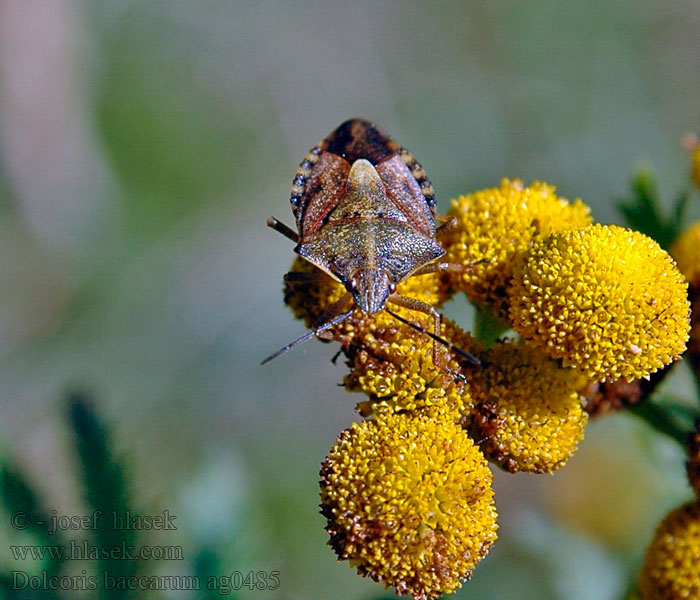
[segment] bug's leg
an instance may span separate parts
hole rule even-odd
[[[416,269],[410,276],[422,275],[431,273],[452,272],[463,272],[471,268],[472,264],[464,265],[459,265],[454,263],[442,262],[431,262]]]
[[[271,355],[264,359],[260,364],[263,365],[269,362],[300,344],[314,337],[323,337],[321,334],[350,316],[354,310],[354,306],[343,312],[346,307],[351,304],[352,298],[352,294],[348,292],[336,302],[329,307],[326,311],[312,326],[312,330],[306,333]]]
[[[457,220],[455,216],[440,215],[436,215],[436,220],[441,223],[437,228],[435,232],[436,238],[439,239],[446,234],[452,231],[456,228],[457,224]]]
[[[473,355],[466,352],[443,338],[425,330],[418,325],[404,318],[398,314],[385,307],[385,311],[399,321],[413,329],[428,336],[434,341],[439,343],[452,350],[473,365],[482,365],[483,361]],[[455,373],[456,376],[464,380],[464,376],[459,373]]]
[[[439,343],[437,338],[442,339],[440,338],[441,328],[441,315],[435,308],[426,303],[416,299],[395,294],[391,294],[388,298],[388,302],[412,310],[424,313],[432,317],[434,324],[432,340],[433,341],[432,354],[433,363],[439,368],[457,377],[464,378],[461,374],[455,372],[448,367],[446,361],[439,351]]]
[[[432,262],[422,266],[415,270],[410,276],[422,275],[430,273],[452,272],[459,273],[463,273],[472,269],[475,265],[489,262],[489,259],[482,259],[473,263],[460,264],[445,262]]]
[[[347,311],[353,303],[353,297],[351,292],[346,292],[342,297],[331,305],[312,325],[312,329],[315,333],[317,337],[321,337],[323,339],[328,339],[324,336],[320,335],[332,326],[337,323],[336,318]],[[350,315],[349,311],[346,315]]]
[[[269,217],[266,222],[267,226],[277,231],[297,244],[299,240],[298,234],[286,225],[273,217]]]

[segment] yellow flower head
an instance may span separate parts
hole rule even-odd
[[[622,377],[629,380],[646,376],[678,358],[685,348],[689,329],[689,307],[686,282],[669,255],[647,236],[621,227],[596,225],[559,231],[535,243],[519,260],[510,291],[510,317],[513,327],[529,344],[541,348],[554,358],[562,359],[564,366],[574,366],[594,380],[612,380]]]
[[[553,186],[536,182],[526,188],[520,180],[503,179],[499,188],[488,189],[454,199],[448,215],[456,217],[458,226],[446,236],[442,243],[447,252],[444,261],[459,264],[476,263],[473,268],[463,274],[450,274],[445,277],[448,292],[465,291],[472,301],[489,305],[494,308],[499,317],[505,319],[507,315],[506,290],[513,272],[513,260],[516,254],[527,248],[530,241],[568,227],[589,224],[591,220],[588,207],[579,200],[571,203],[555,194]]]
[[[511,472],[549,473],[562,466],[575,451],[583,437],[588,416],[584,409],[580,390],[586,383],[585,378],[575,370],[562,368],[538,349],[526,348],[511,341],[497,343],[483,355],[483,368],[472,377],[473,396],[478,403],[472,427],[473,437],[481,444],[481,448],[489,458]]]
[[[645,562],[638,580],[639,591],[643,600],[675,600],[700,598],[700,513],[700,501],[696,500],[673,511],[664,519],[655,532],[654,538],[647,552]]]
[[[491,486],[492,475],[482,454],[461,428],[450,420],[434,420],[426,416],[388,413],[375,420],[355,424],[341,434],[321,468],[321,487],[322,514],[327,518],[330,543],[340,558],[349,560],[359,573],[396,590],[397,594],[410,594],[415,599],[426,600],[455,591],[487,553],[497,537],[496,513]]]
[[[441,358],[452,373],[436,365],[433,360],[433,341],[427,336],[395,321],[391,327],[378,327],[357,336],[346,349],[351,372],[345,379],[346,390],[361,391],[369,395],[369,401],[360,405],[360,412],[365,416],[385,411],[425,410],[434,407],[439,411],[446,411],[456,419],[469,416],[473,408],[472,398],[465,380],[457,376],[458,372],[468,379],[473,369],[453,352],[441,347],[438,348]],[[443,318],[442,337],[453,341],[462,350],[473,354],[478,350],[475,340],[450,321]]]
[[[700,220],[687,229],[675,240],[670,249],[670,253],[677,262],[678,267],[690,284],[700,284]]]

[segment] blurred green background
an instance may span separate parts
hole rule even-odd
[[[287,193],[295,170],[307,150],[348,117],[372,119],[413,152],[431,177],[442,211],[454,195],[496,185],[503,176],[551,182],[565,198],[582,197],[599,222],[620,222],[616,201],[627,193],[631,172],[645,162],[653,166],[667,201],[687,186],[688,158],[679,143],[684,132],[700,128],[700,4],[691,0],[489,2],[249,1],[1,0],[0,5],[0,461],[18,465],[43,499],[48,512],[86,514],[65,407],[66,392],[88,389],[126,473],[135,507],[144,515],[169,510],[178,516],[178,531],[152,536],[163,544],[182,544],[186,560],[179,564],[149,563],[146,572],[188,574],[201,547],[217,551],[217,573],[279,570],[281,585],[277,591],[240,590],[236,598],[377,599],[383,590],[334,560],[318,510],[318,467],[339,432],[356,419],[354,398],[337,386],[346,370],[329,362],[336,348],[313,341],[261,368],[260,359],[305,331],[282,304],[281,280],[292,259],[292,243],[263,225],[270,214],[292,225]],[[628,415],[592,422],[579,453],[554,477],[495,474],[496,500],[500,515],[500,541],[456,598],[611,599],[622,597],[659,517],[688,497],[681,450]],[[0,512],[0,568],[18,569],[7,548],[19,536]],[[681,368],[670,383],[680,396],[694,393],[687,373]],[[446,310],[468,328],[472,314],[458,301]],[[141,592],[137,598],[190,597],[177,593]],[[690,216],[700,215],[695,195]]]

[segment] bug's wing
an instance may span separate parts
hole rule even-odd
[[[352,164],[361,159],[366,159],[374,166],[385,186],[387,195],[395,205],[423,235],[433,236],[435,231],[435,198],[432,186],[424,170],[409,151],[401,147],[373,123],[362,119],[352,119],[342,124],[324,140],[322,146],[324,151],[339,155]]]
[[[413,176],[409,168],[400,155],[394,155],[393,157],[377,165],[376,170],[384,185],[387,195],[400,211],[404,214],[414,227],[424,235],[434,238],[435,232],[435,225],[434,206],[429,204],[418,182]]]
[[[302,163],[293,182],[291,200],[293,210],[301,240],[314,232],[322,225],[324,217],[331,211],[345,192],[347,179],[350,169],[349,163],[341,157],[331,153],[323,152],[314,155],[312,150]],[[307,158],[311,155],[315,159],[313,163]],[[305,162],[311,163],[310,168],[304,166]]]

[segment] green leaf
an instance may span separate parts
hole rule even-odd
[[[199,593],[194,596],[197,600],[219,600],[224,597],[234,600],[238,597],[237,593],[231,590],[227,594],[224,590],[208,589],[208,582],[210,577],[221,578],[226,571],[231,572],[231,569],[224,569],[217,554],[213,549],[204,547],[200,549],[195,556],[194,565],[194,575],[200,580],[201,589]]]
[[[652,428],[658,432],[667,436],[679,443],[684,449],[688,442],[689,436],[693,428],[692,423],[679,415],[674,413],[655,399],[647,399],[639,404],[631,406],[627,408],[628,412],[635,415],[643,420]]]
[[[647,235],[657,241],[662,248],[667,249],[673,242],[681,231],[689,193],[685,192],[680,194],[673,204],[673,210],[670,216],[665,215],[654,175],[649,169],[642,169],[634,176],[631,183],[632,196],[621,201],[618,206],[630,227]]]
[[[76,393],[70,396],[68,404],[69,419],[72,427],[84,485],[85,498],[92,511],[101,511],[100,527],[94,531],[95,544],[99,549],[128,547],[134,545],[136,535],[132,529],[114,529],[114,514],[124,516],[130,509],[128,498],[128,490],[123,468],[113,454],[111,447],[110,433],[107,428],[97,417],[93,403],[86,394]],[[128,578],[135,575],[139,561],[121,559],[117,556],[103,556],[98,561],[98,571],[101,579],[104,572],[117,579]],[[103,598],[113,600],[129,597],[130,592],[100,585],[98,588]]]
[[[23,514],[27,524],[24,530],[35,537],[38,544],[45,545],[65,546],[58,532],[52,531],[50,515],[46,512],[37,498],[36,494],[19,469],[15,467],[6,466],[0,469],[0,494],[5,505],[11,515]],[[49,576],[57,574],[60,570],[63,560],[52,556],[47,556],[42,566]]]

